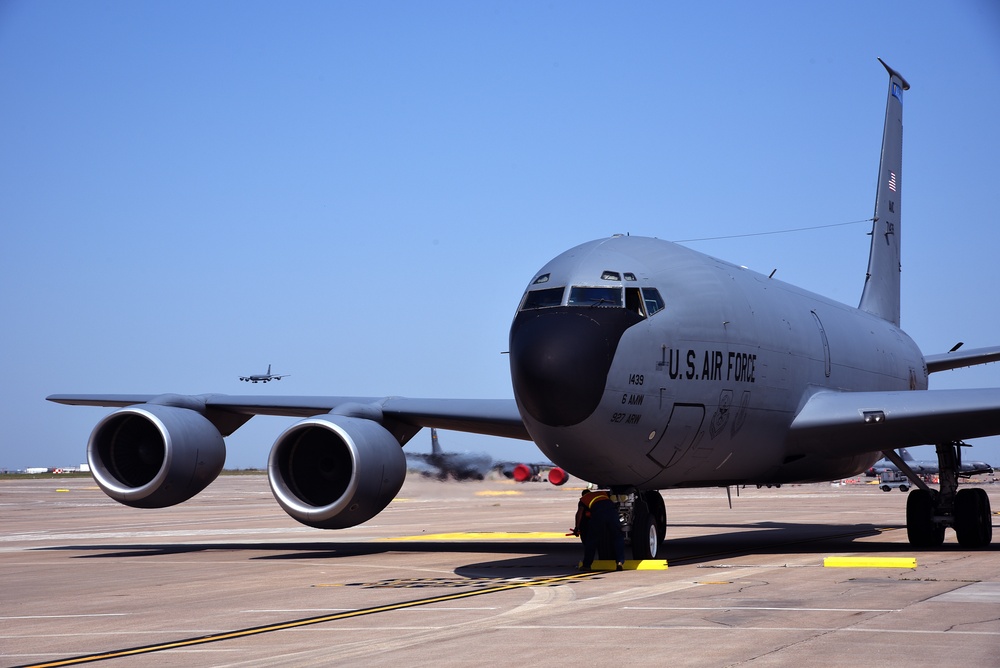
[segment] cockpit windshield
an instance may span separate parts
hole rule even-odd
[[[528,310],[546,308],[560,306],[565,288],[559,287],[530,291],[526,293],[521,310]]]
[[[659,292],[654,288],[647,287],[587,286],[570,286],[566,305],[572,307],[595,308],[623,308],[645,318],[664,310],[665,303]],[[566,292],[565,286],[531,290],[526,292],[519,310],[524,311],[558,307],[562,305]],[[542,280],[536,280],[535,284],[547,282],[549,275],[545,274]]]
[[[622,287],[584,287],[574,286],[570,290],[568,305],[573,306],[614,307],[624,307]]]

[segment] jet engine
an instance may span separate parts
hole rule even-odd
[[[140,508],[160,508],[175,505],[189,499],[202,490],[218,476],[225,462],[225,443],[218,429],[200,413],[190,409],[158,404],[143,404],[119,409],[105,417],[94,429],[88,442],[87,457],[93,477],[104,492],[122,504]]]
[[[406,474],[406,460],[400,444],[390,432],[373,420],[339,415],[328,415],[306,419],[297,423],[280,435],[271,450],[268,463],[268,475],[272,491],[277,501],[286,512],[301,523],[318,528],[333,529],[347,528],[367,521],[384,509],[400,490]]]

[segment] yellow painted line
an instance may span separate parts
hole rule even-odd
[[[58,493],[67,493],[71,491],[68,489],[62,488],[54,490]]]
[[[490,497],[493,496],[515,496],[522,495],[524,492],[517,490],[483,490],[475,493],[476,496]]]
[[[450,601],[523,588],[556,584],[590,578],[590,572],[569,575],[542,577],[527,581],[510,583],[420,599],[308,618],[175,641],[75,657],[31,665],[26,668],[52,668],[137,655],[146,654],[228,640],[364,616],[389,611],[406,609],[441,602]]]
[[[425,534],[408,536],[391,537],[380,539],[387,541],[468,541],[508,540],[565,539],[569,538],[575,540],[575,536],[569,536],[561,532],[458,532],[450,533]]]
[[[623,570],[664,570],[668,569],[667,560],[648,559],[650,560],[626,560],[623,566]],[[598,571],[616,571],[616,562],[612,560],[593,560],[591,570]],[[582,561],[578,566],[582,567]]]
[[[902,568],[915,569],[917,565],[915,557],[825,557],[823,567],[873,568]]]

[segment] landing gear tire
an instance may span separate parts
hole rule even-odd
[[[990,544],[992,537],[992,522],[989,498],[984,489],[976,488],[966,488],[958,491],[955,497],[954,508],[954,527],[959,544],[964,548],[973,549],[981,548]]]
[[[934,519],[936,503],[936,496],[924,489],[915,489],[908,494],[906,509],[906,518],[907,534],[909,542],[912,546],[920,548],[930,548],[942,546],[944,539],[944,526],[935,523]]]
[[[631,543],[633,558],[637,560],[654,559],[657,555],[662,537],[656,519],[645,509],[637,513],[631,534]]]

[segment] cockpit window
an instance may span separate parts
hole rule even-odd
[[[559,306],[562,302],[562,298],[565,288],[560,287],[529,291],[526,295],[520,310],[528,310],[553,307]]]
[[[665,308],[665,303],[657,289],[653,288],[642,288],[643,299],[646,311],[649,316],[651,316]]]
[[[570,290],[568,305],[575,306],[608,307],[623,307],[623,299],[622,288],[618,287],[586,287],[574,286]]]

